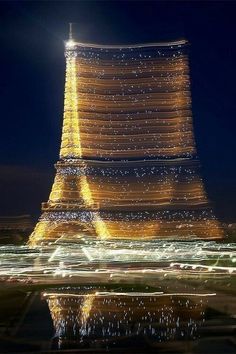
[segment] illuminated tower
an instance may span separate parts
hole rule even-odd
[[[64,112],[60,159],[56,166],[56,175],[48,202],[42,204],[42,215],[30,239],[31,244],[54,240],[75,241],[79,238],[92,237],[103,239],[189,239],[200,238],[209,239],[222,237],[223,232],[210,207],[199,172],[199,164],[196,156],[192,125],[191,102],[189,72],[187,50],[188,45],[185,40],[169,42],[120,46],[85,44],[77,42],[70,38],[65,47],[66,71]]]
[[[198,337],[198,331],[204,323],[205,311],[208,300],[208,295],[159,294],[151,293],[109,293],[91,291],[86,293],[68,293],[58,290],[60,292],[44,293],[43,298],[47,300],[55,332],[54,338],[58,338],[58,347],[61,349],[88,347],[93,346],[97,342],[98,346],[104,347],[115,346],[124,348],[125,339],[131,338],[136,345],[138,339],[143,337],[147,339],[146,343],[151,343],[172,342],[179,339],[184,340],[189,340]]]

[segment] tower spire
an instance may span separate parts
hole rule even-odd
[[[69,24],[69,40],[73,40],[73,24],[71,21]]]

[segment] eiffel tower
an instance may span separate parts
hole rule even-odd
[[[131,338],[136,342],[139,336],[145,335],[154,343],[164,342],[165,344],[179,338],[185,339],[195,338],[204,321],[205,314],[207,303],[207,296],[201,296],[173,294],[143,293],[119,293],[113,292],[109,293],[92,290],[85,292],[75,291],[71,293],[59,289],[59,291],[43,294],[43,298],[47,300],[48,305],[53,323],[55,333],[54,340],[61,349],[72,349],[83,347],[83,343],[89,343],[98,340],[101,345],[108,345],[108,340],[112,338],[113,344],[124,347],[124,338]]]
[[[223,237],[223,231],[212,210],[207,197],[200,174],[193,133],[188,55],[188,44],[186,40],[146,44],[126,45],[99,45],[77,42],[71,36],[65,44],[66,70],[63,125],[59,163],[55,164],[56,174],[48,202],[42,204],[42,214],[29,240],[31,245],[60,240],[74,242],[80,239],[93,238],[104,240],[145,240],[160,239],[177,240],[216,239]]]

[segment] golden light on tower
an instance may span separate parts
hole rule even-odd
[[[148,343],[158,344],[176,341],[180,338],[184,340],[197,338],[199,329],[204,324],[205,311],[209,296],[208,294],[178,294],[144,293],[107,292],[93,291],[68,293],[59,290],[59,292],[44,293],[43,298],[47,300],[55,332],[54,338],[58,338],[58,346],[60,349],[73,348],[80,348],[85,343],[94,345],[96,342],[100,347],[107,346],[112,343],[123,347],[125,339],[129,338],[135,341],[139,338],[143,336],[148,339]]]
[[[75,240],[80,237],[97,237],[103,239],[166,239],[222,238],[223,232],[210,207],[199,172],[199,164],[196,155],[192,124],[191,99],[187,47],[186,40],[150,44],[121,46],[107,46],[79,43],[73,39],[71,35],[65,46],[66,66],[65,98],[60,160],[56,165],[57,172],[48,203],[43,203],[43,213],[30,239],[31,245],[44,241],[55,241],[63,235],[70,240]]]

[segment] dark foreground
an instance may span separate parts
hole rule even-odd
[[[137,245],[132,245],[132,251],[129,255],[131,262],[127,261],[127,245],[117,250],[108,249],[108,245],[100,244],[80,245],[76,248],[71,246],[59,246],[45,250],[29,249],[17,246],[1,247],[0,336],[0,353],[50,353],[54,352],[77,353],[200,353],[228,354],[236,352],[236,282],[234,245],[202,244],[184,244],[180,247],[160,243],[158,247],[140,250]],[[136,249],[139,261],[133,260]],[[94,251],[99,248],[99,255]]]

